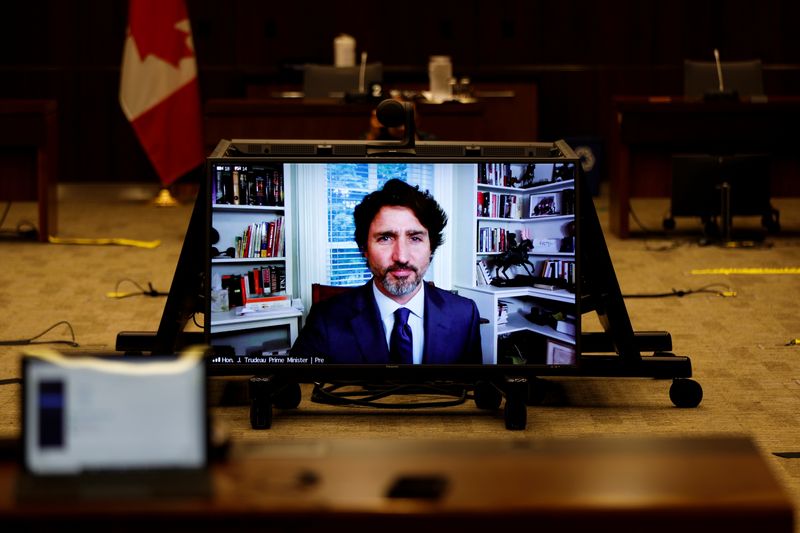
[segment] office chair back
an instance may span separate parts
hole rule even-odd
[[[721,67],[725,91],[736,91],[740,97],[748,97],[764,95],[762,65],[761,60],[752,60],[748,61],[722,62]],[[719,82],[715,63],[711,61],[700,61],[684,60],[684,97],[688,99],[699,99],[719,89]]]
[[[348,93],[358,93],[360,67],[338,67],[330,65],[306,64],[304,68],[304,77],[303,90],[305,98],[343,97]],[[372,83],[382,83],[382,63],[368,63],[365,68],[364,89],[368,93]]]
[[[316,283],[312,283],[312,304],[316,304],[317,302],[322,301],[339,294],[353,289],[356,287],[344,286],[335,286]]]

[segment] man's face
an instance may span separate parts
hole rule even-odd
[[[399,303],[405,303],[415,295],[430,264],[431,251],[428,231],[418,220],[410,208],[397,206],[383,206],[369,226],[365,255],[370,269],[373,274],[376,285],[381,292]]]

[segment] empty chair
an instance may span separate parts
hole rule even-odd
[[[747,61],[721,62],[721,69],[725,92],[735,92],[740,97],[760,96],[764,94],[762,68],[762,60],[751,60]],[[715,61],[700,61],[684,60],[684,96],[688,99],[699,99],[719,91],[719,81]]]
[[[307,64],[304,68],[304,81],[303,88],[304,96],[308,98],[341,97],[349,93],[359,92],[359,85],[360,67],[338,67],[330,65]],[[364,85],[363,90],[368,92],[371,84],[382,82],[382,63],[368,63],[365,68]]]

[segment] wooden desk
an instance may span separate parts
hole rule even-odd
[[[771,189],[772,196],[800,196],[800,159],[796,150],[800,139],[800,97],[771,97],[765,102],[715,102],[707,103],[668,97],[615,97],[611,142],[611,164],[609,210],[611,230],[622,238],[629,237],[629,200],[633,197],[669,197],[671,193],[671,156],[678,153],[700,153],[721,154],[744,153],[769,153],[773,158]]]
[[[57,234],[57,179],[56,175],[58,142],[57,131],[57,103],[52,100],[0,100],[0,201],[38,201],[38,229],[40,242],[48,242],[48,236]]]
[[[369,128],[369,117],[374,106],[370,104],[344,103],[341,99],[278,98],[269,96],[276,92],[265,86],[262,90],[251,90],[246,99],[210,99],[204,105],[206,147],[211,151],[222,138],[356,140],[361,138]],[[537,92],[535,84],[515,84],[509,85],[484,84],[476,86],[477,93],[486,95],[473,103],[446,102],[442,104],[418,103],[419,128],[436,136],[438,140],[507,141],[537,141]]]
[[[636,439],[574,440],[416,441],[408,439],[372,441],[252,441],[235,446],[230,462],[212,467],[213,496],[206,500],[55,501],[21,504],[14,500],[15,467],[5,464],[0,469],[0,522],[6,531],[76,528],[81,531],[124,531],[168,528],[172,531],[221,531],[244,527],[267,531],[379,531],[389,533],[460,531],[471,532],[531,530],[611,532],[644,531],[650,533],[793,532],[792,505],[750,440],[732,437],[711,439]],[[400,476],[438,476],[447,483],[441,499],[387,499],[387,491]]]

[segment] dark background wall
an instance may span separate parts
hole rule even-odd
[[[354,35],[359,49],[385,64],[387,81],[425,81],[428,55],[451,54],[456,75],[469,76],[475,81],[534,80],[539,86],[539,128],[541,140],[579,136],[606,137],[611,114],[611,97],[616,94],[681,94],[683,59],[711,59],[712,48],[719,48],[724,61],[761,58],[765,65],[765,87],[767,94],[800,94],[800,4],[794,0],[626,0],[488,1],[468,0],[401,4],[359,0],[330,3],[187,0],[195,40],[203,99],[244,96],[248,83],[299,83],[296,65],[306,62],[332,63],[332,40],[340,31]],[[0,27],[0,98],[53,98],[59,102],[61,147],[59,180],[64,181],[157,181],[118,106],[117,91],[127,9],[125,0],[31,0],[4,4]]]

